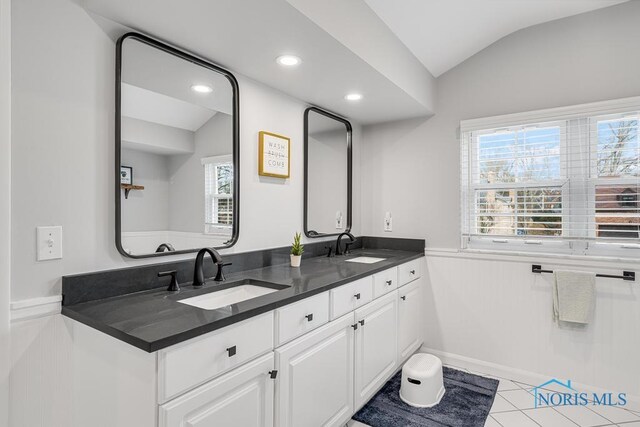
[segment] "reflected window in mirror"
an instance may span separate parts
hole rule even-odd
[[[304,224],[305,234],[309,237],[319,237],[335,235],[350,231],[352,223],[351,202],[352,180],[351,173],[352,154],[351,150],[352,128],[350,123],[346,120],[333,114],[312,106],[305,111],[304,120],[305,139],[304,143],[305,153],[305,197]]]
[[[130,185],[117,181],[116,212],[116,244],[121,253],[135,258],[190,252],[206,247],[224,248],[234,244],[238,235],[238,172],[239,144],[238,89],[236,80],[230,73],[212,64],[141,35],[130,33],[119,39],[117,50],[117,78],[118,98],[116,122],[116,167],[127,166],[132,169]]]
[[[212,235],[231,236],[233,220],[233,166],[231,156],[220,156],[210,157],[202,159],[204,169],[205,191],[205,226],[204,233]]]

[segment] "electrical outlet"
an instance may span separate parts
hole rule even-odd
[[[385,214],[384,221],[384,231],[387,232],[391,232],[392,230],[392,217],[390,212],[386,212]]]
[[[335,228],[338,229],[343,229],[342,222],[343,219],[341,210],[336,212],[335,223]]]
[[[49,227],[37,227],[37,260],[41,261],[57,259],[62,259],[62,226],[51,226]]]

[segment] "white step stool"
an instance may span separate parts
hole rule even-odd
[[[402,368],[402,376],[400,392],[400,398],[406,403],[415,407],[431,407],[437,405],[440,401],[445,392],[443,381],[442,361],[437,357],[430,354],[422,353],[412,355]]]

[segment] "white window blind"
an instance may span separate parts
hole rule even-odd
[[[230,156],[218,156],[201,159],[204,169],[205,185],[205,233],[212,234],[229,234],[233,223],[233,165]]]
[[[568,108],[461,122],[462,222],[462,243],[464,248],[496,249],[538,252],[585,254],[640,257],[640,205],[637,200],[640,184],[640,146],[638,135],[640,99],[634,109],[629,108],[629,102],[611,103],[575,107],[575,112]]]

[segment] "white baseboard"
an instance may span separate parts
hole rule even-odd
[[[61,310],[62,295],[53,296],[14,301],[10,303],[11,316],[11,323],[15,322],[25,320],[43,317],[59,314]]]
[[[432,354],[438,357],[442,360],[443,364],[467,369],[471,371],[486,375],[508,379],[527,384],[534,385],[542,384],[550,379],[550,376],[488,362],[468,357],[429,348],[422,346],[420,352]],[[572,382],[575,388],[586,392],[593,392],[600,393],[612,391],[573,381]],[[636,396],[627,394],[627,404],[625,408],[640,411],[640,396]],[[624,390],[614,390],[617,392],[624,392]]]

